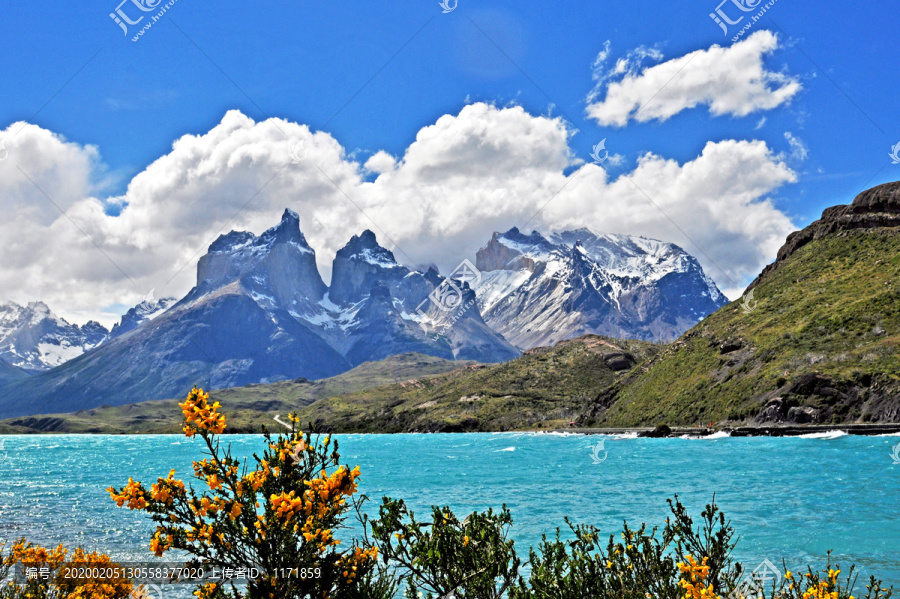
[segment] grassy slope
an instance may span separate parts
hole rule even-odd
[[[300,411],[301,422],[310,422],[341,432],[467,431],[487,430],[519,430],[565,426],[579,414],[585,402],[621,376],[607,365],[606,357],[627,351],[639,362],[653,355],[663,346],[639,341],[624,341],[591,335],[550,347],[533,350],[516,360],[493,366],[477,365],[445,374],[413,380],[319,401]]]
[[[473,363],[451,361],[420,354],[401,354],[376,362],[368,362],[338,376],[317,381],[284,381],[266,385],[253,385],[210,392],[211,398],[220,402],[228,416],[229,432],[246,431],[265,425],[270,428],[277,428],[272,416],[279,413],[285,421],[286,415],[321,398],[344,394],[413,378],[446,372]],[[92,433],[174,433],[180,430],[181,412],[177,405],[181,400],[172,399],[131,404],[115,407],[104,407],[67,414],[17,418],[0,421],[0,433],[47,432]]]
[[[738,421],[755,417],[763,405],[779,396],[790,405],[820,410],[825,422],[896,419],[900,363],[896,350],[900,337],[900,234],[896,230],[878,229],[821,238],[800,249],[783,266],[763,279],[755,290],[756,310],[745,314],[739,301],[726,306],[695,327],[648,364],[648,372],[621,381],[598,400],[583,423],[604,426],[628,426],[659,423],[678,424],[727,420]],[[817,373],[830,380],[820,392],[798,391],[796,383],[804,374]],[[721,346],[736,342],[744,346],[734,351]]]

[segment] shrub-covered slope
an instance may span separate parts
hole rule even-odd
[[[883,422],[900,420],[900,365],[896,348],[900,339],[900,182],[874,188],[859,195],[851,205],[828,208],[820,220],[788,237],[777,258],[751,285],[743,301],[734,302],[708,317],[653,359],[597,396],[580,421],[584,425],[615,426],[704,423],[721,421],[814,423]]]
[[[320,427],[342,432],[485,431],[517,430],[566,426],[578,415],[585,402],[641,362],[656,354],[663,346],[647,342],[615,339],[594,335],[588,335],[575,339],[561,342],[552,347],[534,348],[516,360],[496,365],[474,365],[444,374],[416,379],[315,402],[300,412],[301,422],[314,422]]]

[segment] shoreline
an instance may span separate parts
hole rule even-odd
[[[380,432],[338,431],[331,429],[322,430],[321,434],[362,435],[446,434],[546,433],[596,435],[635,435],[641,438],[709,437],[718,434],[726,433],[728,437],[797,437],[805,435],[821,433],[842,433],[855,436],[900,435],[900,422],[896,423],[872,424],[800,425],[686,427],[671,427],[667,433],[657,431],[657,427],[584,428],[577,427],[548,429],[473,431],[412,431],[384,433]],[[0,427],[0,438],[7,436],[56,435],[103,435],[124,436],[181,435],[180,431],[162,432],[76,432],[53,430],[4,431]],[[222,436],[237,435],[262,435],[262,433],[236,428],[225,432]]]
[[[640,437],[676,438],[684,436],[705,437],[720,433],[727,433],[731,437],[792,437],[818,433],[841,432],[851,435],[862,436],[870,436],[900,433],[900,423],[891,423],[887,424],[847,424],[825,425],[796,425],[697,427],[671,427],[669,434],[653,435],[656,427],[604,428],[577,428],[555,429],[551,432],[565,432],[592,435],[613,435],[636,434]]]

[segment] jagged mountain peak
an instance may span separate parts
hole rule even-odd
[[[546,237],[536,230],[532,230],[529,234],[522,233],[518,228],[514,226],[504,233],[495,233],[491,240],[495,239],[507,245],[512,244],[513,249],[518,249],[524,253],[530,250],[539,250],[552,251],[553,245]],[[516,246],[525,246],[523,247],[514,247]]]
[[[233,231],[219,237],[210,247],[208,253],[201,258],[198,264],[197,285],[183,301],[192,302],[216,290],[221,289],[236,282],[257,301],[272,301],[300,314],[312,312],[327,290],[318,271],[314,251],[307,242],[299,227],[299,215],[295,212],[286,208],[279,223],[258,237],[250,233]]]
[[[379,244],[375,233],[367,229],[359,235],[353,235],[346,245],[337,252],[336,258],[366,262],[380,268],[396,268],[400,266],[397,262],[393,253]]]
[[[267,245],[281,243],[295,243],[304,248],[311,250],[300,228],[299,214],[286,207],[279,224],[269,229],[260,236],[260,241]]]
[[[151,297],[143,300],[122,316],[119,323],[114,324],[109,334],[109,338],[112,339],[136,329],[145,323],[151,321],[177,303],[176,298],[169,297],[156,299]]]
[[[552,253],[558,249],[536,230],[527,235],[522,233],[516,226],[503,233],[494,232],[490,241],[476,253],[476,267],[483,272],[502,270],[515,270],[524,269],[533,270],[536,261],[546,262],[552,260]]]
[[[280,222],[266,231],[258,237],[250,232],[233,230],[225,234],[220,235],[208,248],[208,253],[231,253],[249,250],[263,250],[270,249],[278,244],[293,243],[302,249],[312,251],[300,229],[299,216],[294,210],[286,209],[281,218]]]
[[[411,271],[397,263],[392,252],[379,245],[375,234],[370,230],[366,230],[360,235],[354,235],[343,248],[336,253],[332,268],[332,278],[329,294],[331,300],[339,304],[356,303],[368,296],[376,285],[382,283],[393,285],[403,279]]]

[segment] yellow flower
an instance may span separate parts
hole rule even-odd
[[[183,431],[187,437],[191,437],[197,432],[208,432],[214,434],[221,434],[224,430],[226,425],[224,416],[217,412],[220,406],[219,401],[209,405],[209,394],[200,389],[193,388],[184,403],[178,404],[182,409],[184,420]]]

